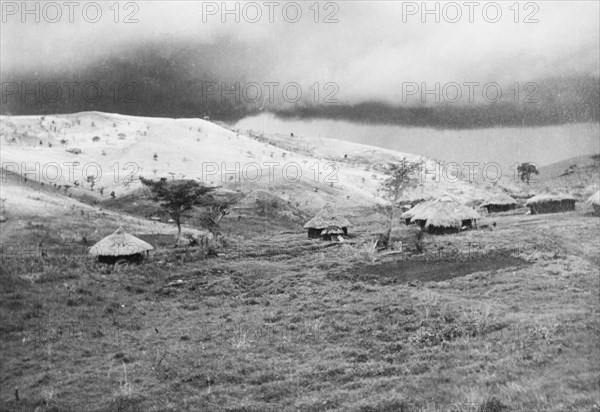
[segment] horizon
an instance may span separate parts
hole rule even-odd
[[[383,124],[371,124],[363,122],[354,122],[343,119],[308,119],[280,117],[275,113],[264,113],[257,116],[249,116],[234,122],[221,122],[229,128],[245,131],[251,130],[272,135],[276,134],[285,135],[293,134],[298,137],[335,139],[410,154],[420,155],[431,159],[462,164],[466,162],[490,163],[494,162],[499,163],[505,176],[516,163],[529,162],[544,167],[570,159],[583,156],[600,154],[600,122],[586,122],[559,125],[520,127],[503,127],[472,129],[441,129]],[[511,141],[509,135],[520,134],[512,140],[521,141],[526,138],[534,138],[539,143],[548,131],[553,132],[551,145],[529,144],[527,153],[521,153],[525,147],[519,147],[519,157],[490,155],[489,150],[498,151],[498,146],[483,152],[471,152],[463,157],[456,151],[451,155],[447,154],[450,148],[441,143],[449,137],[454,140],[453,147],[457,143],[469,146],[474,140],[500,137],[513,145],[505,148],[505,153],[514,153],[515,141]],[[189,119],[202,119],[202,117],[185,117],[175,118],[160,116],[137,116],[115,112],[84,111],[71,113],[47,114],[47,116],[75,115],[85,113],[99,113],[129,117],[182,120]],[[38,117],[41,115],[20,115],[0,114],[1,117]],[[408,134],[418,134],[419,142],[407,138]],[[553,148],[561,142],[563,151],[557,152]],[[545,147],[545,153],[540,156],[538,147]],[[395,136],[399,131],[402,136]],[[566,130],[569,134],[561,134]]]

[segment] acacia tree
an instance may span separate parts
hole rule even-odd
[[[165,178],[155,181],[140,177],[140,181],[150,189],[153,197],[173,220],[176,224],[178,229],[176,243],[177,244],[181,236],[181,225],[182,219],[188,217],[185,213],[197,206],[211,206],[214,202],[210,195],[216,188],[205,186],[194,180],[185,180],[169,181]]]
[[[385,168],[385,172],[388,176],[381,184],[379,190],[390,204],[386,209],[389,219],[389,223],[387,231],[381,240],[384,247],[389,248],[391,245],[391,235],[393,228],[395,213],[399,201],[402,197],[406,189],[417,186],[418,178],[416,174],[422,166],[422,162],[413,162],[409,161],[404,157],[399,163],[389,163]]]
[[[531,176],[535,174],[535,175],[539,175],[539,172],[535,164],[529,163],[526,162],[521,164],[517,167],[517,171],[521,180],[522,181],[527,183],[528,185],[530,182]]]

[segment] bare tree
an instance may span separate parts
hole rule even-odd
[[[389,218],[389,224],[386,232],[381,239],[382,245],[386,248],[390,248],[392,244],[390,242],[396,210],[405,190],[411,187],[416,187],[419,178],[415,175],[422,166],[422,162],[411,162],[404,158],[399,163],[390,163],[385,167],[385,171],[388,176],[381,184],[379,189],[385,198],[389,203],[386,209],[387,214]]]

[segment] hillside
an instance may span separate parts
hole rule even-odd
[[[70,194],[89,203],[105,202],[113,191],[116,198],[132,195],[140,188],[139,177],[176,179],[191,178],[247,194],[257,191],[265,191],[295,207],[311,211],[319,208],[326,202],[333,202],[341,208],[367,207],[383,202],[377,190],[384,175],[381,166],[388,162],[406,158],[412,161],[420,160],[420,156],[340,140],[310,137],[257,134],[251,131],[231,130],[203,119],[174,119],[137,117],[95,112],[85,112],[71,115],[0,117],[3,168],[50,187],[58,194]],[[490,185],[440,179],[436,183],[434,175],[428,175],[419,187],[406,195],[410,198],[421,198],[449,192],[467,202],[482,199],[497,189]],[[434,161],[427,160],[427,170],[435,170]],[[88,176],[93,177],[94,185],[86,181]]]
[[[538,178],[540,186],[547,186],[550,188],[562,188],[565,190],[573,189],[581,191],[583,195],[588,195],[598,190],[600,170],[600,155],[596,154],[594,155],[580,156],[571,158],[549,165],[540,168]]]
[[[559,214],[531,215],[520,209],[488,217],[495,225],[452,234],[419,236],[417,227],[397,224],[392,236],[403,245],[401,253],[378,252],[370,247],[375,237],[386,230],[387,220],[372,207],[383,200],[377,194],[384,162],[417,156],[336,140],[235,131],[202,119],[148,119],[100,113],[81,113],[68,116],[1,118],[3,172],[0,198],[5,199],[7,221],[1,224],[0,307],[1,380],[6,389],[0,398],[0,410],[179,411],[183,410],[368,411],[459,410],[486,411],[533,410],[567,410],[598,411],[598,232],[600,220],[584,209]],[[137,181],[138,176],[197,178],[246,195],[221,224],[221,240],[210,247],[173,247],[174,226],[148,219],[156,210]],[[472,182],[447,177],[436,182],[430,178],[406,196],[416,198],[449,192],[472,204],[496,191],[525,195],[547,189],[543,184],[564,184],[560,165],[541,170],[542,183],[527,186],[506,177],[496,184],[483,182],[479,170]],[[88,254],[89,246],[120,226],[155,246],[144,263],[119,266],[101,264]],[[276,172],[292,161],[307,168],[300,182],[288,182],[281,176],[238,182],[216,175],[202,177],[202,162],[228,166],[279,162]],[[326,200],[342,206],[353,225],[343,243],[308,239],[301,223]],[[70,164],[76,174],[95,161],[104,173],[93,188],[80,177],[76,188],[67,173]],[[309,165],[337,164],[338,183],[313,182]],[[599,174],[581,158],[576,167],[591,180]],[[51,165],[61,166],[62,179],[54,179]],[[115,179],[115,169],[132,173]],[[437,164],[428,159],[427,168],[433,171]],[[574,184],[568,192],[585,191]],[[189,221],[185,231],[195,230]]]

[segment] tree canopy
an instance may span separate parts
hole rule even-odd
[[[181,235],[181,224],[182,218],[186,217],[184,213],[191,210],[197,206],[211,206],[215,204],[215,200],[209,195],[218,188],[204,185],[194,180],[177,180],[169,181],[165,178],[156,181],[140,177],[141,182],[151,190],[153,200],[157,201],[175,222],[178,228],[177,240],[178,242]]]

